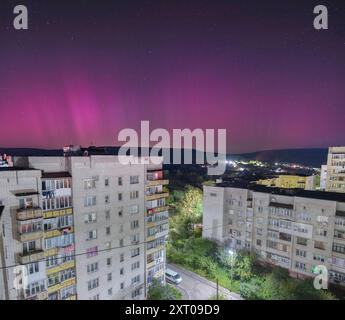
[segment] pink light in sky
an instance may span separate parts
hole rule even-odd
[[[200,4],[193,6],[185,4],[181,7],[165,2],[154,7],[135,7],[108,0],[103,6],[89,4],[81,13],[78,0],[71,2],[44,2],[34,10],[41,13],[33,18],[32,27],[27,33],[16,33],[5,28],[0,30],[1,47],[0,58],[0,114],[1,126],[0,147],[30,147],[59,148],[68,144],[117,145],[117,133],[124,128],[139,129],[141,120],[150,120],[151,129],[196,128],[227,128],[228,152],[242,152],[269,149],[320,147],[345,143],[344,139],[345,63],[344,30],[339,27],[328,33],[314,32],[310,20],[310,9],[302,6],[298,12],[289,4],[283,5],[272,0],[268,8],[238,2],[230,6],[227,0],[211,7]],[[335,15],[333,25],[338,25]],[[276,12],[281,13],[277,22]]]

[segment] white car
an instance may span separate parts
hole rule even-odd
[[[182,277],[176,272],[170,269],[166,269],[165,275],[167,280],[174,283],[174,284],[178,284],[181,283],[182,279]]]

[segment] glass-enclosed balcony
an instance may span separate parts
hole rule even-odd
[[[16,214],[17,220],[25,220],[41,218],[43,217],[43,213],[41,208],[33,205],[34,206],[29,206],[21,208],[18,208]]]
[[[18,256],[18,260],[19,264],[26,264],[34,262],[41,261],[44,259],[45,259],[44,252],[43,250],[39,248],[35,248],[35,249],[28,251],[24,251],[24,252],[19,254]]]

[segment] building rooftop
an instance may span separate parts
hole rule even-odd
[[[239,183],[227,182],[223,182],[215,186],[222,187],[226,188],[227,187],[243,189],[248,189],[257,192],[276,194],[276,195],[291,196],[324,200],[341,202],[345,202],[345,193],[330,192],[324,191],[312,191],[301,189],[295,188],[297,189],[288,189],[273,187],[269,187],[261,185],[257,185],[252,183]]]

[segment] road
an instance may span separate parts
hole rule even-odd
[[[208,280],[200,276],[195,273],[173,264],[167,264],[167,268],[171,269],[180,274],[183,280],[179,285],[174,285],[179,288],[183,295],[183,299],[188,300],[208,300],[212,296],[216,295],[216,283]],[[219,294],[222,294],[230,300],[243,300],[238,294],[230,292],[229,290],[219,286]]]

